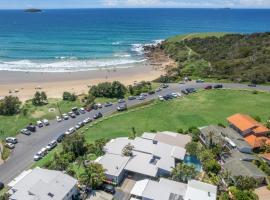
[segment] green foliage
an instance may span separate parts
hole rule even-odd
[[[242,190],[252,190],[256,188],[257,184],[258,184],[256,179],[252,177],[236,176],[234,178],[234,185],[235,185],[237,189]]]
[[[68,101],[76,101],[77,97],[74,93],[71,93],[66,91],[64,92],[63,93],[63,100]]]
[[[132,151],[134,147],[134,145],[133,147],[130,143],[126,145],[122,150],[122,155],[127,157],[131,157],[133,155]]]
[[[146,93],[152,90],[152,87],[151,82],[142,81],[142,82],[135,84],[134,86],[130,85],[128,87],[129,93],[132,95],[140,95],[142,93]]]
[[[199,156],[197,155],[199,154],[201,149],[198,143],[199,142],[190,141],[192,142],[190,142],[187,144],[186,144],[185,148],[187,152],[191,155],[195,156]]]
[[[105,153],[103,153],[103,148],[108,141],[108,139],[102,138],[97,140],[93,143],[87,144],[87,153],[91,154],[95,154],[97,156],[101,156]]]
[[[252,191],[248,190],[241,190],[234,187],[230,188],[230,190],[235,200],[258,200],[258,196]]]
[[[269,65],[270,61],[269,57],[270,53],[269,45],[270,33],[256,33],[252,34],[222,34],[218,35],[212,34],[207,34],[203,37],[199,34],[194,34],[176,37],[166,40],[160,47],[172,58],[178,63],[177,67],[180,71],[180,76],[194,76],[204,78],[227,79],[231,81],[243,82],[248,81],[257,84],[268,82],[270,81],[270,73]],[[167,82],[175,79],[175,74],[171,75],[169,72],[167,75]]]
[[[67,153],[69,152],[73,153],[75,157],[81,156],[85,154],[87,150],[86,146],[85,141],[84,135],[80,134],[76,133],[78,134],[73,134],[66,137],[62,144],[63,146],[63,152]]]
[[[104,82],[90,88],[89,93],[95,97],[99,97],[114,98],[123,98],[125,95],[127,90],[125,86],[118,81],[115,81],[111,83],[109,82]]]
[[[261,120],[260,116],[253,116],[253,120],[254,119],[259,122],[261,122]]]
[[[175,168],[172,170],[171,174],[171,178],[176,181],[182,182],[186,182],[191,179],[193,179],[197,176],[197,172],[194,167],[195,166],[190,166],[183,163],[178,163]]]
[[[230,200],[230,196],[229,196],[228,192],[224,192],[220,194],[222,195],[219,196],[219,200]]]
[[[20,111],[21,102],[19,101],[18,97],[8,96],[7,95],[4,99],[0,100],[0,115],[13,115],[19,113]]]
[[[218,163],[216,159],[216,155],[209,149],[205,149],[204,151],[203,149],[199,155],[199,158],[202,164],[204,171],[211,173],[218,174],[220,172],[221,168],[220,164]]]
[[[42,92],[37,91],[35,94],[33,99],[32,100],[32,104],[36,106],[40,106],[45,105],[48,103],[47,98],[47,97],[46,93],[42,91]]]
[[[199,141],[199,137],[200,133],[199,129],[196,127],[193,126],[189,128],[188,131],[191,135],[192,137],[192,141],[196,141],[195,142]]]
[[[79,179],[81,183],[82,183],[93,188],[93,189],[97,188],[102,184],[106,177],[105,176],[105,171],[102,166],[101,164],[93,162],[92,162],[85,168],[85,172],[82,174],[81,175]]]

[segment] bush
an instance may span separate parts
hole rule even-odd
[[[182,128],[180,128],[176,131],[181,134],[184,132]]]
[[[89,90],[89,94],[93,95],[95,97],[115,98],[124,98],[125,95],[127,90],[125,86],[119,82],[117,81],[115,81],[111,83],[109,82],[104,82],[90,88],[92,89]]]
[[[138,83],[135,85],[134,86],[130,85],[128,87],[129,93],[132,95],[140,95],[142,93],[146,93],[152,90],[152,87],[151,82],[141,81],[143,82]]]
[[[0,100],[0,115],[13,115],[19,113],[20,111],[21,102],[19,101],[18,97],[8,96],[7,95],[4,99]]]
[[[38,90],[35,94],[33,99],[32,100],[32,104],[36,106],[40,106],[45,105],[48,103],[47,100],[47,96],[45,92],[38,92]]]
[[[77,97],[74,93],[72,93],[65,91],[63,94],[63,100],[68,101],[76,101]]]

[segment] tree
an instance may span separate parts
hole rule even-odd
[[[95,96],[93,94],[89,93],[86,99],[85,105],[86,104],[88,106],[90,106],[94,105],[95,101]]]
[[[134,149],[134,145],[133,147],[129,142],[122,150],[122,155],[125,156],[129,157],[133,155],[132,150]]]
[[[230,200],[230,196],[229,196],[228,192],[224,192],[220,194],[222,195],[219,196],[219,200]]]
[[[66,91],[64,92],[63,93],[63,100],[68,101],[76,101],[77,97],[74,93],[71,93]]]
[[[242,190],[251,190],[255,189],[258,183],[256,179],[252,177],[240,176],[235,176],[234,179],[234,183],[237,189]]]
[[[172,170],[171,174],[171,178],[176,181],[182,182],[186,182],[191,179],[193,179],[197,176],[197,172],[193,166],[189,166],[189,165],[182,163],[178,163],[175,168]]]
[[[84,185],[89,186],[93,188],[94,189],[100,186],[106,178],[105,173],[105,171],[101,164],[95,162],[91,162],[85,169],[84,173],[82,175],[81,173],[80,179],[79,179],[81,183],[86,184]]]
[[[232,194],[234,198],[232,199],[237,200],[258,200],[258,196],[253,192],[250,190],[241,190],[235,187],[232,187],[229,189]]]
[[[127,90],[125,86],[118,81],[114,81],[112,84],[112,97],[117,98],[124,98],[125,95]]]
[[[0,100],[0,115],[13,115],[19,113],[20,111],[21,102],[19,101],[18,97],[8,96],[7,95],[4,99]]]
[[[188,143],[188,145],[187,143],[185,147],[187,152],[191,155],[195,156],[199,156],[198,155],[200,151],[200,148],[197,142],[192,141]]]
[[[209,160],[209,159],[205,161],[201,164],[203,165],[203,169],[207,172],[217,174],[220,172],[221,168],[220,164],[216,161],[218,160],[212,159]]]
[[[33,99],[32,100],[32,104],[36,106],[41,106],[47,104],[47,96],[45,92],[41,92],[37,91],[35,94]]]
[[[76,157],[78,157],[84,155],[87,151],[87,149],[85,143],[85,139],[83,134],[75,134],[71,135],[64,140],[62,144],[63,144],[63,152],[68,153],[68,152],[72,152],[75,156]]]

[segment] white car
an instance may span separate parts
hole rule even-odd
[[[15,148],[15,144],[11,143],[6,143],[5,146],[10,149],[14,149]]]
[[[102,108],[102,104],[100,103],[98,103],[96,104],[98,108]]]
[[[57,122],[61,122],[62,120],[62,118],[58,116],[56,116],[56,120]]]
[[[41,159],[43,157],[41,156],[37,153],[38,154],[35,154],[33,158],[35,162],[36,161],[37,161]]]
[[[46,126],[50,125],[49,121],[47,119],[43,119],[43,121],[42,121],[45,126]]]
[[[165,100],[163,96],[159,95],[158,98],[160,101],[164,101]]]
[[[69,118],[69,117],[65,112],[62,116],[64,120],[68,120]]]
[[[81,114],[85,114],[85,112],[86,112],[84,108],[80,108],[79,111]]]
[[[57,146],[57,142],[58,141],[54,140],[53,141],[49,143],[46,147],[47,151],[49,151],[56,147]]]
[[[37,125],[39,128],[43,127],[43,122],[39,120],[38,122],[37,120]]]
[[[44,156],[48,153],[46,148],[42,148],[41,151],[43,155]]]
[[[65,134],[65,135],[69,135],[75,132],[75,128],[73,127],[72,127],[66,131]]]
[[[14,144],[18,143],[18,142],[17,138],[12,137],[8,137],[5,139],[6,143],[9,143]]]

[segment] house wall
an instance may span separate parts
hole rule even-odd
[[[78,193],[79,192],[77,186],[74,186],[67,194],[63,199],[64,200],[71,200],[75,198],[75,197]]]

